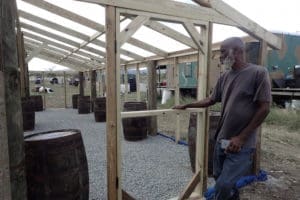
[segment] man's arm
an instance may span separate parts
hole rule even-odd
[[[241,148],[246,141],[247,139],[259,125],[261,125],[264,120],[268,114],[270,109],[270,103],[268,102],[258,102],[258,105],[259,107],[257,111],[254,115],[254,116],[248,125],[243,130],[239,135],[232,138],[231,137],[230,143],[226,151],[233,152],[239,152]]]
[[[173,107],[173,109],[179,109],[194,108],[199,108],[208,107],[215,104],[216,102],[209,97],[208,98],[192,103],[188,104],[178,105]]]

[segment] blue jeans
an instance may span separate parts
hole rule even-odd
[[[252,161],[252,156],[254,149],[252,148],[242,148],[240,152],[236,153],[229,153],[225,154],[224,149],[221,148],[221,145],[218,141],[215,146],[214,152],[213,167],[213,174],[216,181],[215,190],[216,188],[215,196],[215,200],[231,200],[233,195],[232,191],[239,192],[235,186],[236,182],[242,177],[249,174],[252,167],[253,159]]]

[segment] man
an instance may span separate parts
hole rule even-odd
[[[238,191],[235,187],[235,183],[243,176],[247,175],[250,171],[252,164],[252,154],[255,147],[257,128],[263,121],[268,114],[271,98],[271,90],[269,78],[267,70],[263,67],[245,62],[245,57],[244,53],[245,49],[243,41],[239,38],[234,37],[224,40],[221,46],[221,52],[220,63],[231,69],[222,74],[217,83],[211,96],[203,100],[194,103],[176,106],[173,109],[179,109],[209,107],[217,102],[221,102],[221,117],[216,134],[216,143],[214,153],[213,168],[213,172],[216,183],[215,187],[216,191],[215,196],[215,200],[234,200],[239,199]]]

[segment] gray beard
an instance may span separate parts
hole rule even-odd
[[[234,60],[232,59],[228,56],[224,59],[222,66],[221,64],[222,70],[222,71],[226,71],[231,69],[234,63]]]

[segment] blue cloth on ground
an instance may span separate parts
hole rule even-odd
[[[236,186],[237,188],[241,188],[255,181],[266,181],[267,179],[267,172],[263,170],[260,170],[258,175],[252,175],[243,177],[239,180],[237,181]],[[211,188],[208,188],[204,195],[204,196],[206,199],[207,200],[213,200],[214,195],[215,191],[215,188],[213,187],[209,187]]]

